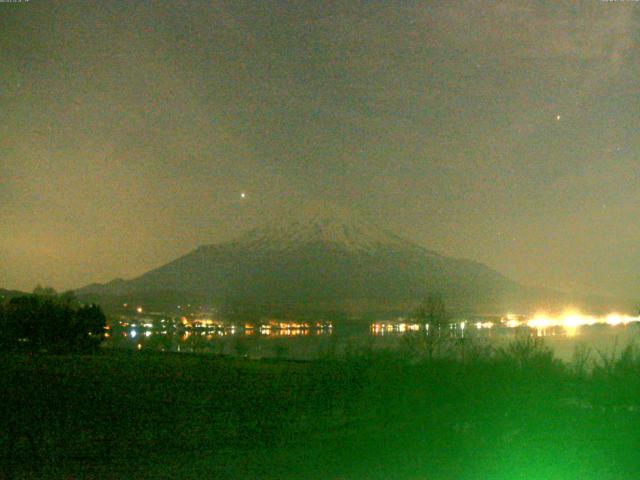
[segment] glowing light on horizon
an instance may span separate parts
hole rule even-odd
[[[600,324],[606,324],[611,326],[626,325],[632,322],[640,322],[640,317],[636,317],[614,313],[599,317],[583,314],[575,310],[568,310],[560,316],[550,316],[545,313],[538,313],[532,318],[526,322],[526,326],[539,330],[543,330],[556,327],[564,328],[569,335],[575,335],[579,327]],[[506,325],[509,327],[509,321]]]
[[[545,314],[537,314],[526,323],[528,327],[538,329],[545,329],[549,328],[553,326],[557,326],[557,320],[550,318]]]
[[[598,325],[623,326],[635,322],[640,322],[640,316],[633,316],[615,313],[599,316],[584,314],[573,308],[569,308],[560,314],[551,314],[541,311],[530,317],[509,313],[498,322],[486,321],[477,321],[470,323],[465,320],[450,324],[451,331],[457,328],[463,333],[467,327],[474,326],[476,330],[504,327],[509,328],[527,327],[536,331],[538,336],[553,335],[563,333],[555,329],[562,329],[565,335],[572,337],[578,335],[580,327]],[[370,324],[370,330],[374,335],[379,336],[389,333],[404,334],[409,332],[423,330],[429,333],[429,323],[423,325],[417,324],[386,322],[377,322]]]
[[[493,328],[494,324],[493,322],[479,322],[481,321],[475,323],[475,325],[477,329],[488,329]]]
[[[632,322],[636,322],[640,321],[640,317],[634,317],[627,315],[623,315],[616,313],[612,313],[606,316],[605,322],[609,325],[615,326],[620,324],[625,325]]]

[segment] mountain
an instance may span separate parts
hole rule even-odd
[[[447,257],[384,229],[346,210],[330,204],[310,204],[295,213],[248,231],[232,241],[203,246],[175,260],[130,280],[119,279],[105,284],[93,284],[78,290],[78,295],[95,299],[116,298],[120,301],[154,301],[168,305],[192,301],[217,306],[227,311],[258,310],[265,314],[310,312],[344,312],[350,315],[360,315],[366,312],[401,312],[414,308],[421,299],[433,291],[443,295],[448,305],[455,310],[494,311],[514,305],[515,301],[530,295],[530,291],[480,263],[469,260]]]

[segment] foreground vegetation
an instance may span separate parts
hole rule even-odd
[[[94,304],[80,305],[72,291],[58,295],[52,288],[36,287],[34,294],[18,295],[0,303],[0,350],[5,351],[39,353],[89,353],[97,351],[104,337],[106,322],[106,318],[100,307]]]
[[[584,351],[573,365],[560,364],[545,347],[528,336],[502,350],[467,348],[464,355],[444,355],[436,359],[415,361],[407,353],[361,350],[341,359],[328,358],[314,362],[260,361],[209,356],[112,351],[90,356],[6,355],[1,358],[3,400],[0,405],[4,475],[8,478],[319,478],[546,479],[633,479],[640,465],[637,453],[640,443],[640,355],[632,346],[617,356],[601,356],[590,368]]]

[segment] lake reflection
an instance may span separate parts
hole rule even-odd
[[[153,323],[139,321],[112,327],[105,347],[145,350],[220,354],[264,358],[279,357],[297,359],[315,359],[327,355],[337,355],[362,347],[381,349],[395,349],[403,347],[403,337],[407,335],[429,335],[429,325],[406,321],[394,321],[365,324],[334,325],[330,323],[312,324],[289,322],[256,326],[250,325],[230,325],[222,324],[200,325],[195,328],[155,328]],[[503,346],[520,334],[527,333],[544,338],[546,344],[553,348],[558,358],[570,361],[577,345],[583,345],[608,353],[618,350],[635,341],[640,331],[637,317],[564,317],[558,319],[536,316],[529,319],[516,318],[464,320],[443,326],[453,338],[465,339],[497,347]]]

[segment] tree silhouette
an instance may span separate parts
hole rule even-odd
[[[433,293],[426,297],[417,309],[414,316],[421,325],[421,330],[410,335],[404,335],[405,347],[412,355],[422,359],[431,360],[438,356],[449,339],[449,332],[447,328],[449,319],[444,300],[440,294]]]
[[[45,351],[55,353],[77,352],[86,353],[96,350],[103,338],[106,324],[106,319],[100,307],[96,305],[78,306],[76,299],[67,293],[60,297],[52,295],[49,289],[35,289],[39,291],[45,291],[45,295],[29,295],[13,298],[0,307],[0,347],[6,350],[28,351],[35,352]]]
[[[38,296],[47,297],[56,297],[57,293],[55,289],[50,286],[44,287],[40,284],[37,284],[33,291],[33,294]]]
[[[416,314],[419,321],[429,324],[431,328],[439,328],[448,322],[448,316],[444,300],[440,294],[430,294],[421,304],[418,308]]]

